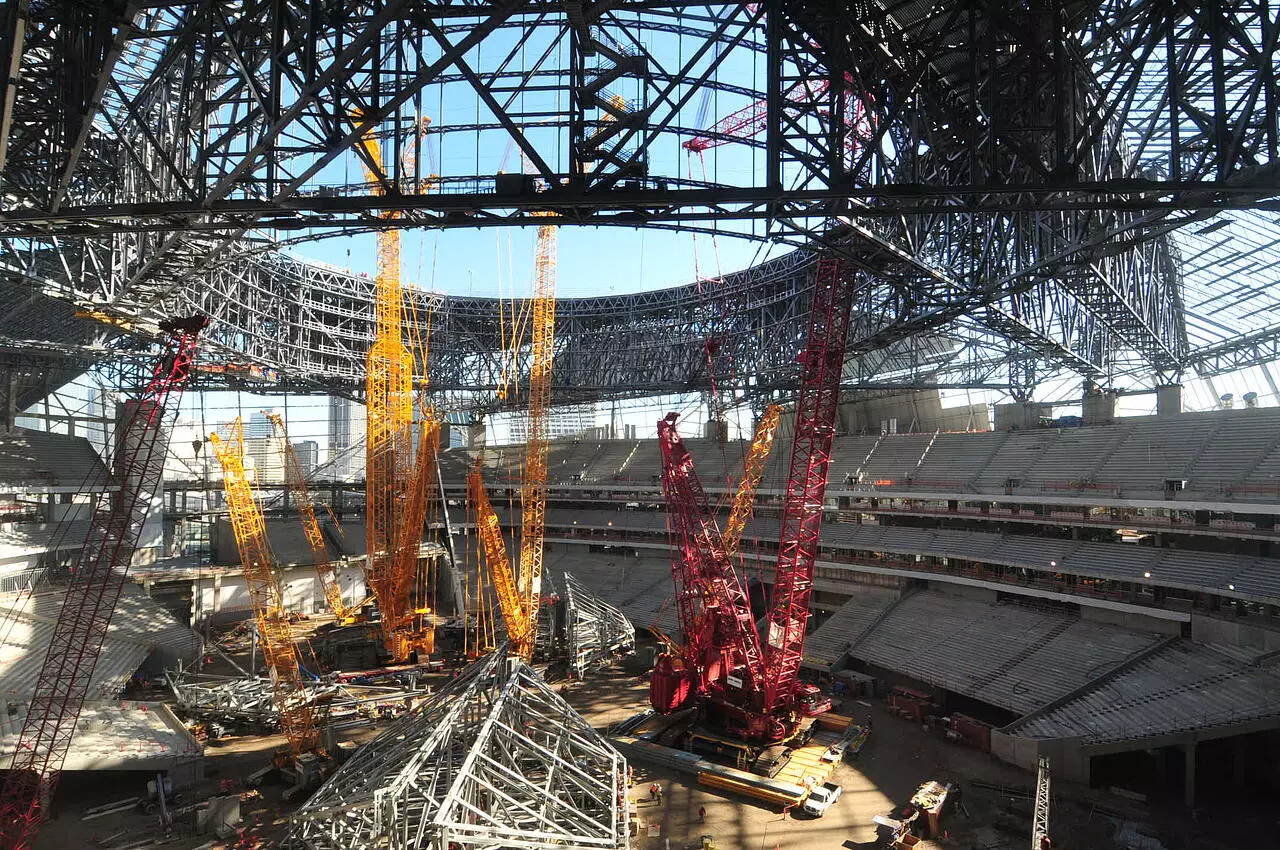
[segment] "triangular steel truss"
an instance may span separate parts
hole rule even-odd
[[[633,625],[621,611],[592,593],[570,573],[564,572],[565,638],[569,668],[579,679],[591,666],[606,661],[610,656],[635,650],[635,630]]]
[[[473,664],[415,713],[408,715],[363,747],[294,814],[291,841],[314,850],[355,850],[359,848],[449,848],[603,848],[623,850],[628,847],[626,795],[627,767],[625,760],[523,661],[507,655],[505,646]]]

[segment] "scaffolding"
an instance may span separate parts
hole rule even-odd
[[[625,850],[629,845],[627,815],[627,766],[624,758],[521,659],[508,653],[505,646],[472,664],[418,711],[404,717],[358,751],[292,817],[291,840],[310,850],[354,850],[358,848],[494,848]]]

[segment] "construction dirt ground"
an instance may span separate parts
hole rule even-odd
[[[855,762],[840,764],[833,778],[844,786],[844,796],[820,819],[796,810],[786,812],[698,785],[694,776],[673,773],[633,760],[634,782],[631,794],[642,829],[631,841],[635,850],[702,847],[702,836],[710,836],[715,847],[748,850],[811,850],[877,847],[875,816],[889,814],[927,780],[956,783],[962,790],[962,805],[946,823],[951,839],[916,846],[1021,850],[1029,844],[1034,777],[989,755],[890,715],[882,700],[847,700],[835,707],[838,712],[873,725],[872,736]],[[1198,823],[1174,806],[1162,809],[1055,780],[1051,826],[1054,850],[1120,850],[1125,847],[1219,850],[1247,846],[1247,831],[1263,824],[1236,821],[1240,835],[1227,833],[1231,819],[1202,817]],[[124,846],[131,840],[159,835],[155,818],[132,810],[83,822],[80,816],[86,809],[143,792],[149,776],[135,773],[85,773],[64,775],[53,817],[41,830],[35,850]],[[188,800],[241,791],[244,826],[261,842],[283,839],[294,804],[281,802],[282,785],[267,785],[257,793],[243,787],[243,778],[267,763],[273,751],[284,745],[284,738],[248,736],[221,740],[206,748],[206,779],[185,793]],[[592,725],[602,730],[648,707],[648,685],[638,661],[644,652],[591,674],[585,681],[556,683],[565,697]],[[183,850],[237,847],[236,839],[209,844],[209,836],[175,836],[152,845]],[[335,736],[359,743],[373,739],[386,725],[370,723]],[[1114,840],[1118,830],[1154,843]],[[648,788],[655,782],[662,786],[661,801],[651,799]]]

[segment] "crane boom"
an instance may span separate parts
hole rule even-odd
[[[513,651],[525,658],[531,655],[534,641],[529,627],[531,622],[519,590],[509,559],[499,520],[489,500],[481,472],[481,459],[477,458],[475,465],[468,476],[468,496],[474,515],[485,563],[491,576]]]
[[[366,578],[382,613],[382,629],[387,650],[394,655],[400,642],[396,637],[395,550],[408,497],[407,484],[412,474],[413,356],[404,341],[403,300],[400,260],[400,231],[388,228],[378,232],[375,289],[375,337],[367,356],[366,392],[367,416],[366,465]],[[375,191],[382,192],[382,183],[372,164],[382,165],[382,150],[370,127],[357,144],[366,156],[361,160],[367,179],[375,183]],[[354,112],[352,118],[358,123],[362,113]]]
[[[115,474],[120,486],[116,493],[95,494],[87,537],[78,557],[14,750],[0,797],[0,849],[23,850],[29,847],[46,815],[118,601],[137,546],[153,493],[161,480],[167,448],[168,431],[176,417],[181,394],[189,376],[198,338],[208,320],[200,315],[162,322],[161,329],[170,337],[140,399],[130,407],[117,444]]]
[[[215,432],[209,438],[223,471],[223,484],[233,530],[249,595],[257,623],[264,659],[271,673],[273,698],[291,754],[295,757],[315,749],[318,735],[311,705],[308,701],[278,578],[278,565],[267,539],[265,521],[247,478],[243,460],[243,431],[241,421],[238,417],[229,428],[229,436],[225,440]]]
[[[771,451],[778,426],[782,409],[781,405],[770,404],[766,408],[755,430],[742,475],[723,534],[724,546],[731,558],[739,551],[741,538],[751,514],[757,489],[763,475],[766,462]]]
[[[818,261],[806,346],[800,357],[801,377],[796,409],[794,436],[783,508],[775,581],[769,607],[764,676],[764,707],[767,712],[798,697],[798,672],[803,656],[803,644],[808,621],[813,572],[821,529],[823,505],[854,293],[858,283],[840,259],[824,258]]]
[[[396,643],[392,654],[397,658],[408,658],[410,653],[429,654],[434,651],[434,627],[428,622],[415,627],[416,610],[411,598],[418,569],[423,532],[431,497],[436,491],[436,470],[440,431],[440,421],[434,409],[424,405],[423,414],[419,422],[419,435],[413,475],[408,488],[404,513],[398,526],[391,569],[390,590],[391,608],[382,612]],[[421,613],[429,613],[423,605]]]
[[[333,566],[309,493],[305,477],[295,450],[290,440],[283,417],[273,412],[265,412],[281,442],[281,454],[287,487],[296,500],[300,521],[311,552],[314,566],[329,608],[339,622],[352,619],[353,612],[346,606],[336,572]]]
[[[670,414],[658,423],[659,444],[662,456],[662,482],[676,545],[672,554],[679,618],[685,639],[680,659],[665,657],[651,676],[651,702],[659,711],[671,712],[696,693],[706,693],[726,712],[723,721],[756,737],[767,733],[768,720],[749,710],[750,695],[758,691],[763,657],[749,601],[726,550],[691,457],[676,429],[676,414]]]
[[[544,549],[549,416],[554,349],[557,229],[554,225],[541,225],[537,232],[533,301],[531,361],[528,391],[528,433],[521,487],[521,525],[519,586],[522,602],[530,621],[535,622],[540,599]],[[527,658],[531,657],[532,647],[530,643]]]

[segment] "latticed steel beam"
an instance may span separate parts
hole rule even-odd
[[[284,232],[309,228],[351,231],[379,227],[378,211],[399,210],[403,225],[442,228],[525,224],[714,227],[836,251],[876,275],[860,306],[855,350],[867,351],[973,314],[991,331],[1013,333],[1031,354],[1098,377],[1139,369],[1175,372],[1187,359],[1177,257],[1166,240],[1168,229],[1223,208],[1274,204],[1280,110],[1275,55],[1279,23],[1271,4],[1238,0],[1200,8],[1145,0],[1020,6],[973,0],[925,17],[921,7],[868,0],[694,4],[647,0],[562,5],[539,0],[440,3],[240,0],[227,4],[152,3],[133,16],[127,42],[112,41],[128,5],[111,6],[86,30],[79,4],[49,0],[4,33],[19,66],[2,180],[9,200],[0,217],[0,256],[20,274],[52,281],[65,297],[114,305],[129,316],[168,312],[258,274],[264,246]],[[227,340],[278,339],[309,307],[265,286],[223,326]],[[718,118],[752,104],[763,104],[766,132],[717,146],[703,176],[692,176],[681,147]],[[376,181],[336,181],[335,162],[372,126],[380,127],[390,169]],[[400,164],[430,104],[446,98],[476,105],[432,117],[430,145],[452,153],[438,163]],[[518,146],[538,174],[502,174],[480,152]],[[57,45],[83,31],[87,40],[76,62],[55,60]],[[473,387],[480,373],[471,365],[458,370]]]
[[[631,652],[635,645],[635,627],[621,611],[590,591],[570,573],[563,574],[564,598],[564,641],[569,669],[580,679],[593,667],[617,655]]]
[[[414,713],[407,715],[363,747],[293,815],[291,839],[312,850],[346,850],[367,847],[426,848],[577,848],[581,850],[624,850],[629,846],[627,812],[627,767],[624,758],[525,663],[500,649],[474,663]]]

